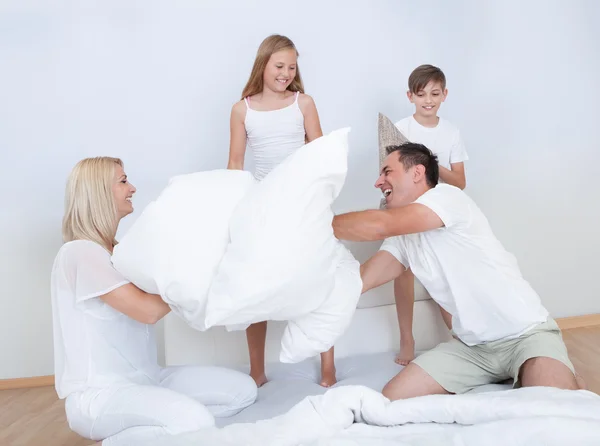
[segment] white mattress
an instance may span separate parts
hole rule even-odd
[[[253,422],[271,418],[285,413],[307,396],[323,394],[328,389],[321,387],[318,383],[320,376],[320,362],[316,360],[308,360],[301,363],[293,364],[270,363],[267,367],[267,375],[270,381],[259,389],[257,400],[254,404],[233,417],[216,419],[216,426],[221,427],[236,423]],[[353,385],[363,385],[379,392],[390,379],[403,369],[394,362],[394,353],[390,352],[351,356],[339,359],[336,363],[338,383],[334,387]],[[511,388],[510,384],[486,385],[474,391],[474,393]],[[247,368],[238,368],[247,373]]]

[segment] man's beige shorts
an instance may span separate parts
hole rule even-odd
[[[417,357],[413,362],[424,370],[446,390],[451,393],[460,394],[482,385],[501,382],[513,378],[515,387],[519,387],[519,372],[521,367],[528,359],[538,357],[547,357],[555,359],[563,363],[575,374],[574,368],[569,358],[559,327],[553,319],[549,318],[547,322],[540,324],[521,336],[510,340],[501,340],[481,345],[469,346],[456,339],[439,345],[435,348]]]

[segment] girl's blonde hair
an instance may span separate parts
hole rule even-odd
[[[271,35],[264,40],[259,47],[249,79],[242,93],[242,99],[262,92],[264,87],[263,78],[263,74],[266,66],[272,54],[284,50],[291,49],[295,51],[297,56],[300,56],[293,42],[287,37],[280,35]],[[286,90],[290,91],[304,93],[304,88],[298,64],[296,67],[296,76]]]
[[[123,163],[119,158],[105,157],[96,157],[81,160],[72,170],[68,179],[65,196],[65,212],[62,223],[62,232],[64,243],[75,240],[88,240],[96,242],[111,251],[117,243],[115,239],[118,223],[117,211],[112,188],[114,181],[115,169],[117,165],[123,167]]]

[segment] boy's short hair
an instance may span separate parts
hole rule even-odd
[[[413,70],[409,77],[408,84],[410,92],[415,94],[424,89],[430,81],[439,82],[443,91],[446,87],[446,79],[443,71],[439,68],[432,65],[425,64],[420,66]]]

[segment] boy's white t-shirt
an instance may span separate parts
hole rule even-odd
[[[522,276],[515,257],[504,249],[493,233],[486,218],[474,202],[460,189],[447,184],[439,184],[434,188],[430,189],[415,201],[433,210],[445,224],[442,228],[419,233],[387,238],[379,249],[389,252],[406,267],[410,268],[435,301],[452,316],[453,331],[466,345],[473,345],[517,337],[548,319],[548,312],[543,306],[538,295]]]
[[[456,163],[463,162],[469,159],[465,146],[458,129],[447,120],[440,118],[437,126],[432,128],[423,126],[416,121],[413,115],[403,119],[395,124],[397,127],[409,141],[425,145],[429,149],[438,157],[438,163],[445,168],[450,169],[452,163]]]
[[[112,265],[109,252],[95,242],[80,240],[63,244],[55,259],[51,276],[51,291],[54,338],[55,384],[59,398],[66,398],[69,394],[91,388],[103,388],[116,383],[133,383],[145,385],[154,385],[158,383],[160,368],[157,361],[156,342],[154,326],[143,324],[116,310],[102,301],[100,297],[119,287],[129,283]]]

